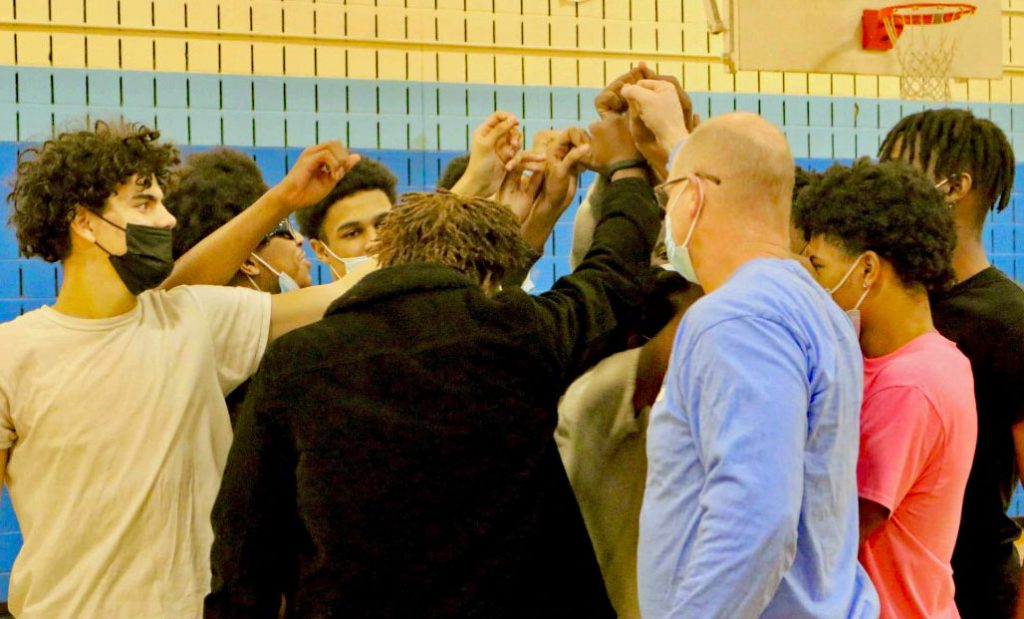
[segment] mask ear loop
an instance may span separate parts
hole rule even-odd
[[[281,276],[281,272],[277,270],[268,263],[263,259],[254,253],[249,254],[271,271],[274,275],[279,277]]]
[[[858,310],[868,294],[870,293],[871,286],[865,282],[864,285],[864,291],[856,303],[853,309]]]
[[[320,243],[323,248],[331,257],[340,262],[344,264],[344,260],[337,255],[323,240],[320,240]],[[336,281],[342,278],[338,273],[335,268],[331,263],[326,264],[334,276]]]
[[[678,249],[687,249],[690,241],[695,230],[697,222],[704,206],[705,195],[702,180],[699,176],[693,176],[696,178],[696,182],[698,195],[698,206],[685,239],[678,247]]]
[[[252,277],[247,274],[245,274],[246,277],[254,289],[258,291],[263,292],[263,291],[256,283],[253,279]]]
[[[836,291],[838,291],[845,284],[852,274],[861,260],[865,256],[863,254],[857,258],[850,268],[837,284],[831,288],[827,290],[830,295],[834,295]]]

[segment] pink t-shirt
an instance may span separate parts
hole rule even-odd
[[[952,342],[933,331],[917,338],[887,356],[864,360],[865,394],[861,417],[861,441],[858,468],[859,496],[890,509],[890,517],[865,542],[859,558],[877,588],[884,618],[958,618],[950,561],[958,531],[965,486],[971,466],[977,438],[977,420],[971,364]]]

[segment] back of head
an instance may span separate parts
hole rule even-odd
[[[172,175],[171,170],[178,162],[178,151],[172,144],[159,142],[159,132],[138,124],[106,123],[99,120],[92,129],[64,132],[40,146],[26,149],[19,154],[16,172],[7,198],[13,207],[8,224],[15,228],[21,255],[28,257],[38,256],[51,263],[67,258],[71,248],[70,225],[78,205],[98,214],[104,210],[107,200],[122,185],[136,175],[146,181],[153,176],[162,187],[168,186]]]
[[[302,234],[308,238],[321,238],[321,226],[331,206],[343,199],[363,191],[380,190],[386,194],[391,203],[395,203],[397,196],[397,178],[383,163],[370,159],[361,159],[334,187],[322,200],[312,206],[302,209],[296,213],[296,219]]]
[[[518,221],[508,207],[485,198],[466,198],[446,192],[406,194],[380,226],[378,241],[372,251],[382,267],[421,262],[439,264],[458,270],[481,284],[501,282],[506,275],[523,269],[530,264],[532,251],[523,239]]]
[[[461,178],[464,174],[468,166],[469,158],[469,154],[458,156],[449,161],[441,176],[437,186],[438,189],[450,190]]]
[[[262,196],[268,189],[260,170],[251,157],[243,153],[228,148],[221,147],[205,152],[190,155],[181,170],[176,188],[165,198],[167,209],[179,220],[174,232],[174,257],[180,257],[204,238],[236,216]]]
[[[804,231],[807,240],[821,235],[842,249],[847,256],[855,257],[872,250],[890,264],[906,288],[920,287],[931,290],[943,289],[953,280],[952,259],[956,238],[952,215],[941,194],[924,174],[911,166],[899,161],[874,163],[862,158],[851,167],[837,165],[828,170],[819,181],[805,188],[794,207],[795,224]]]
[[[1007,138],[997,125],[986,119],[977,118],[968,110],[946,108],[920,112],[904,117],[887,135],[880,149],[879,158],[883,161],[896,159],[911,163],[940,180],[966,171],[972,176],[972,188],[982,197],[977,221],[983,222],[988,209],[1003,210],[1010,202],[1016,166],[1013,150]]]
[[[778,221],[787,226],[794,182],[795,163],[785,137],[777,127],[754,114],[740,112],[718,116],[700,125],[689,138],[677,158],[671,176],[693,172],[715,176],[722,181],[720,189],[728,205],[754,216],[759,210],[774,222]]]

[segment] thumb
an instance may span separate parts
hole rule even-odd
[[[589,155],[591,148],[589,144],[574,146],[571,151],[565,156],[559,164],[559,171],[560,175],[573,175],[573,171],[578,167],[583,159]]]
[[[510,117],[500,122],[484,136],[484,141],[487,145],[492,146],[496,143],[499,138],[507,133],[518,124],[518,119],[514,117]]]

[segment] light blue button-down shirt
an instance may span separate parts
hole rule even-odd
[[[849,319],[796,261],[761,259],[742,266],[725,285],[690,308],[677,333],[664,390],[651,413],[647,442],[648,476],[640,523],[638,574],[641,609],[644,619],[863,618],[878,617],[878,597],[858,561],[858,507],[856,481],[862,387],[862,356]]]

